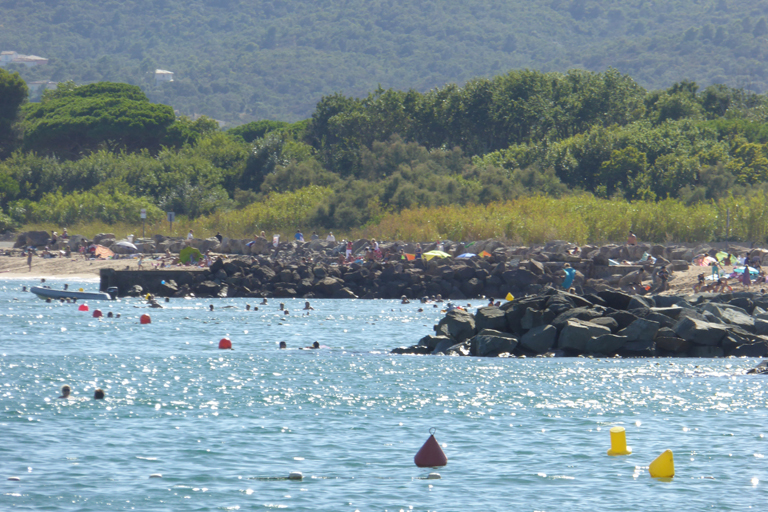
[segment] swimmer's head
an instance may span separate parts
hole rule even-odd
[[[105,394],[104,392],[101,388],[97,388],[94,393],[94,399],[98,400],[99,399],[103,399],[105,398]]]
[[[279,344],[279,348],[282,349],[286,349],[287,347],[287,345],[285,341],[281,341]]]
[[[318,349],[319,347],[320,349],[320,345],[318,341],[314,341],[316,342],[313,342],[312,348]]]
[[[70,393],[71,393],[71,389],[69,385],[63,385],[61,389],[61,398],[65,398],[69,397]]]

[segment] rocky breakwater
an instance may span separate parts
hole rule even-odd
[[[614,290],[603,290],[583,297],[554,289],[548,289],[538,294],[508,302],[499,307],[483,307],[475,313],[457,309],[448,312],[434,328],[436,334],[426,336],[413,346],[393,349],[395,354],[421,354],[493,357],[528,356],[577,356],[581,355],[635,357],[719,357],[728,356],[765,357],[768,353],[768,295],[747,293],[721,294],[703,294],[691,297],[675,296],[646,296],[630,295]]]

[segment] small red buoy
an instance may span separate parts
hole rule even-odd
[[[415,456],[414,461],[417,467],[435,467],[447,465],[447,458],[434,436],[435,428],[431,428],[430,431],[430,436]]]
[[[140,318],[140,324],[150,324],[151,322],[151,317],[147,314],[143,314]]]
[[[101,318],[103,315],[100,309],[95,309],[92,316],[95,318]]]
[[[82,304],[78,307],[78,311],[87,312],[89,311],[89,306],[86,304]]]
[[[232,344],[230,339],[226,338],[222,338],[219,343],[218,349],[232,349]]]

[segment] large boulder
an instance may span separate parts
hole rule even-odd
[[[585,349],[586,353],[613,354],[622,349],[627,342],[627,337],[613,334],[603,334],[587,341]]]
[[[428,335],[419,340],[418,345],[425,346],[434,351],[437,346],[443,341],[449,341],[452,345],[453,343],[448,336],[442,336]]]
[[[558,348],[565,350],[575,351],[579,353],[583,353],[587,351],[587,344],[592,338],[611,333],[609,328],[591,323],[575,319],[568,319],[558,338]]]
[[[112,233],[100,233],[94,236],[93,242],[94,244],[101,245],[108,247],[112,245],[116,240],[116,236]]]
[[[538,354],[543,354],[551,350],[555,343],[557,336],[557,329],[551,325],[541,325],[530,330],[523,335],[519,341],[520,345],[525,349]]]
[[[609,290],[598,291],[597,295],[605,302],[608,307],[619,310],[627,310],[632,299],[632,296],[626,294],[618,291]]]
[[[490,329],[485,329],[470,339],[470,354],[481,357],[496,356],[503,353],[509,353],[513,352],[517,345],[518,341],[513,335]]]
[[[29,246],[32,246],[37,248],[47,246],[50,240],[50,234],[45,231],[27,231],[29,232],[24,232],[18,235],[16,243],[14,244],[14,248],[21,248]]]
[[[678,336],[699,346],[717,346],[725,336],[727,332],[726,328],[722,325],[704,321],[689,317],[684,317],[675,324],[673,329]]]
[[[643,341],[653,341],[660,327],[658,322],[648,320],[644,318],[638,318],[627,327],[619,331],[617,334],[626,337],[628,342]]]
[[[710,312],[716,317],[720,319],[723,323],[737,326],[749,332],[755,332],[755,320],[742,308],[729,304],[725,304],[707,303],[702,308],[702,312]]]
[[[576,319],[586,321],[596,318],[601,317],[604,312],[604,309],[596,307],[597,308],[589,308],[579,307],[563,312],[551,321],[551,324],[555,326],[559,331],[563,329],[568,321],[572,319]]]
[[[458,343],[462,343],[472,337],[476,333],[475,322],[473,315],[464,310],[455,309],[448,312],[445,317],[441,319],[434,329],[438,335],[446,335]]]
[[[476,329],[478,332],[484,329],[491,329],[504,332],[508,332],[508,327],[505,313],[506,312],[497,307],[485,307],[479,309],[475,315]]]

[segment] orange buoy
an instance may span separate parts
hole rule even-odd
[[[88,312],[89,310],[89,306],[86,304],[82,304],[78,307],[78,311]]]
[[[150,324],[151,322],[151,317],[147,314],[143,314],[140,318],[140,324]]]
[[[430,436],[414,457],[414,461],[417,467],[435,467],[447,465],[447,458],[434,436],[435,428],[430,428]]]
[[[222,338],[219,343],[218,349],[232,349],[232,344],[230,339],[226,338]]]
[[[92,316],[95,318],[101,318],[103,315],[100,309],[95,309]]]

